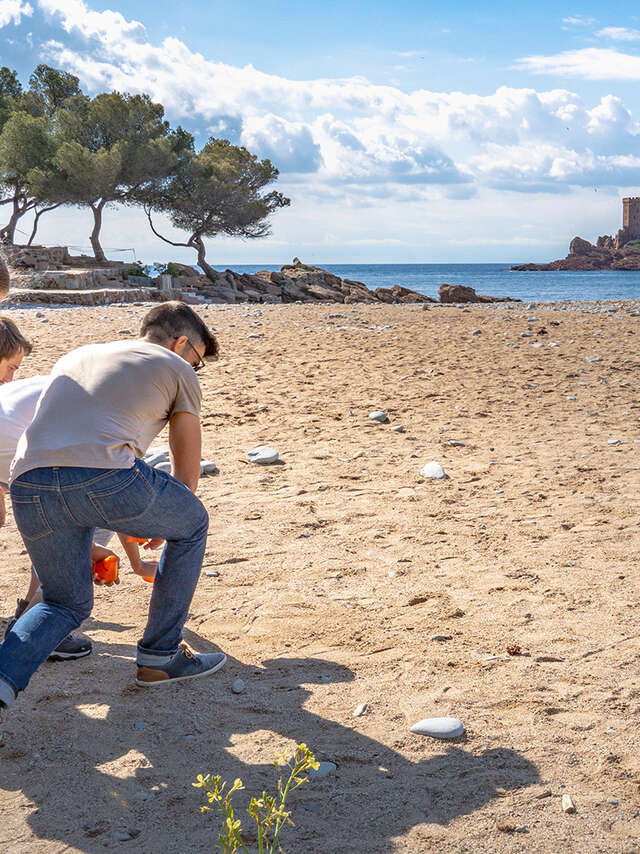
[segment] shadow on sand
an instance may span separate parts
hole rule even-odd
[[[6,728],[9,742],[0,751],[0,790],[22,793],[36,807],[27,820],[36,839],[56,841],[55,850],[72,849],[90,854],[121,845],[111,834],[132,833],[131,848],[150,854],[216,851],[218,822],[212,815],[199,815],[202,793],[190,786],[198,773],[220,773],[225,779],[243,778],[246,798],[264,788],[275,789],[275,775],[271,760],[287,739],[306,742],[320,759],[335,761],[338,770],[325,779],[312,781],[296,791],[291,801],[296,829],[290,828],[282,840],[285,850],[345,854],[386,854],[396,849],[393,840],[417,825],[446,825],[457,817],[477,811],[498,796],[498,791],[525,787],[539,781],[536,766],[511,749],[489,749],[475,755],[467,745],[439,743],[409,735],[416,760],[410,762],[399,752],[357,731],[366,719],[357,719],[347,726],[309,712],[303,706],[314,685],[352,681],[355,675],[343,665],[320,659],[287,658],[265,661],[259,668],[230,659],[225,669],[212,678],[158,689],[132,688],[134,647],[122,644],[97,645],[91,661],[48,666],[42,681],[37,678],[14,707]],[[30,850],[27,839],[15,835],[24,825],[17,817],[12,839],[16,850]],[[188,631],[185,638],[202,652],[216,648]],[[233,696],[229,686],[237,676],[244,680],[247,692]],[[55,680],[61,678],[60,690],[45,691]],[[260,754],[263,764],[242,760]],[[66,684],[68,669],[78,668]]]

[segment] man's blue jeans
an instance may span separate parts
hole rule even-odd
[[[10,706],[17,693],[25,688],[33,674],[65,636],[89,616],[93,605],[91,550],[94,528],[99,527],[142,538],[162,538],[166,540],[153,588],[146,631],[138,644],[137,660],[139,665],[159,666],[177,651],[204,557],[208,527],[208,515],[201,501],[182,483],[138,460],[131,469],[98,469],[74,467],[56,467],[33,469],[18,477],[10,486],[15,519],[42,586],[44,600],[21,616],[0,646],[0,700]]]

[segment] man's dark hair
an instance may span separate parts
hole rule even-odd
[[[154,307],[144,316],[140,332],[140,337],[145,337],[152,341],[163,345],[169,340],[185,336],[190,339],[196,339],[205,346],[204,359],[217,358],[219,348],[215,338],[204,322],[192,308],[183,302],[175,301],[168,301]]]
[[[22,335],[14,321],[5,315],[0,315],[0,359],[5,359],[10,358],[16,355],[22,350],[25,356],[30,354],[32,350],[32,344]]]

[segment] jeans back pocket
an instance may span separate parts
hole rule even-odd
[[[117,524],[135,521],[145,514],[154,500],[154,493],[150,484],[141,476],[137,469],[131,470],[124,470],[112,479],[109,477],[109,484],[103,484],[100,488],[87,490],[87,497],[101,517],[104,527],[117,530]]]
[[[29,498],[22,497],[20,498],[12,498],[12,503],[15,520],[21,535],[25,541],[33,541],[39,539],[52,533],[53,529],[48,520],[45,513],[39,496],[33,496]]]

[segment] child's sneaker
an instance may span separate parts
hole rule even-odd
[[[151,687],[206,676],[214,673],[223,667],[227,659],[226,655],[222,653],[198,654],[192,652],[186,644],[181,644],[179,650],[168,662],[156,667],[138,665],[136,684],[145,687]]]
[[[5,629],[4,638],[9,632],[18,619],[24,612],[29,604],[28,600],[18,598],[16,610],[13,617],[9,620]]]
[[[77,638],[70,634],[62,640],[48,658],[51,661],[59,661],[76,659],[88,656],[92,651],[92,644],[90,640],[86,639]]]

